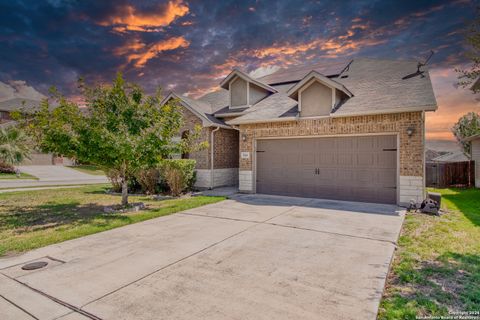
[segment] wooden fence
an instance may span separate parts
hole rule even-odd
[[[474,161],[465,161],[463,162],[453,162],[449,163],[429,162],[426,163],[426,186],[431,187],[444,188],[453,186],[464,187],[471,187],[475,185]]]

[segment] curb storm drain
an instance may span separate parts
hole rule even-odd
[[[48,265],[48,262],[44,261],[36,261],[38,262],[34,262],[23,265],[21,269],[24,270],[34,270],[42,268]]]

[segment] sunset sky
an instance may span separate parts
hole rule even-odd
[[[465,48],[463,30],[475,14],[475,1],[369,1],[365,0],[343,1],[191,1],[173,0],[168,2],[156,1],[104,1],[68,0],[26,1],[0,0],[0,81],[23,80],[43,93],[52,85],[57,86],[64,94],[77,99],[76,80],[81,76],[91,83],[110,81],[120,69],[129,80],[140,83],[149,93],[159,86],[167,91],[171,90],[196,97],[215,88],[234,66],[258,76],[274,71],[279,67],[323,61],[327,63],[361,56],[400,59],[423,59],[432,48],[435,52],[429,67],[439,107],[438,112],[427,114],[427,139],[454,139],[449,130],[459,116],[469,111],[480,112],[479,99],[467,90],[455,88],[456,76],[455,67],[464,67],[467,61],[464,56]]]

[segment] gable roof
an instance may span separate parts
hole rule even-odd
[[[221,83],[221,89],[208,93],[197,99],[176,95],[184,105],[193,110],[210,126],[219,124],[228,127],[235,124],[280,121],[292,121],[297,120],[299,115],[298,102],[294,99],[296,91],[313,78],[345,93],[348,98],[334,108],[328,116],[335,117],[340,117],[422,111],[433,111],[438,108],[427,68],[423,66],[421,72],[417,74],[417,62],[413,60],[394,60],[357,58],[349,61],[334,63],[295,67],[287,69],[281,69],[274,73],[257,79],[253,79],[235,68]],[[236,76],[241,77],[268,90],[273,93],[251,106],[234,112],[228,108],[229,102],[229,92],[223,88]],[[218,118],[233,116],[239,116],[225,123]]]
[[[425,67],[420,75],[404,79],[404,77],[417,71],[417,62],[412,60],[407,61],[360,58],[352,60],[339,75],[331,78],[320,74],[322,81],[326,78],[335,83],[336,87],[350,92],[351,96],[330,113],[330,117],[340,117],[420,111],[433,111],[437,109],[437,105],[428,72]],[[252,123],[278,121],[292,121],[298,118],[298,107],[296,108],[297,118],[291,114],[296,109],[288,107],[298,103],[287,94],[298,89],[298,83],[271,85],[278,90],[278,94],[283,94],[282,99],[278,99],[276,93],[262,100],[263,104],[259,103],[246,110],[245,114],[227,122],[229,124]],[[290,110],[291,117],[280,116],[286,109]],[[261,110],[257,105],[269,105],[265,110]],[[318,72],[312,71],[307,74],[319,76]]]
[[[185,96],[171,92],[162,100],[161,105],[166,103],[172,99],[178,99],[183,106],[197,116],[202,121],[202,125],[205,127],[216,126],[214,127],[232,128],[227,125],[221,120],[217,118],[212,115],[212,109],[211,105],[206,102],[190,98]]]
[[[238,77],[244,80],[252,83],[272,93],[278,92],[272,87],[270,86],[269,85],[255,79],[254,79],[241,71],[237,69],[235,69],[225,78],[224,78],[220,84],[220,88],[221,87],[225,89],[228,89],[228,85],[230,82],[234,77]]]
[[[310,71],[301,81],[297,83],[293,86],[287,91],[288,96],[291,98],[297,99],[298,93],[299,90],[306,85],[313,79],[314,79],[328,86],[329,87],[334,88],[341,91],[347,95],[347,96],[352,97],[353,94],[342,84],[327,77],[321,74],[314,70]]]

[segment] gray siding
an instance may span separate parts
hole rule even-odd
[[[332,105],[332,89],[316,81],[309,86],[300,93],[301,105],[301,117],[316,116],[329,115],[331,111]]]
[[[268,91],[251,83],[250,82],[249,95],[250,95],[249,99],[250,105],[254,105],[255,104],[264,98],[268,95]]]
[[[231,101],[231,106],[235,107],[236,106],[242,106],[247,105],[247,82],[242,79],[238,78],[232,82],[231,85],[230,89]]]

